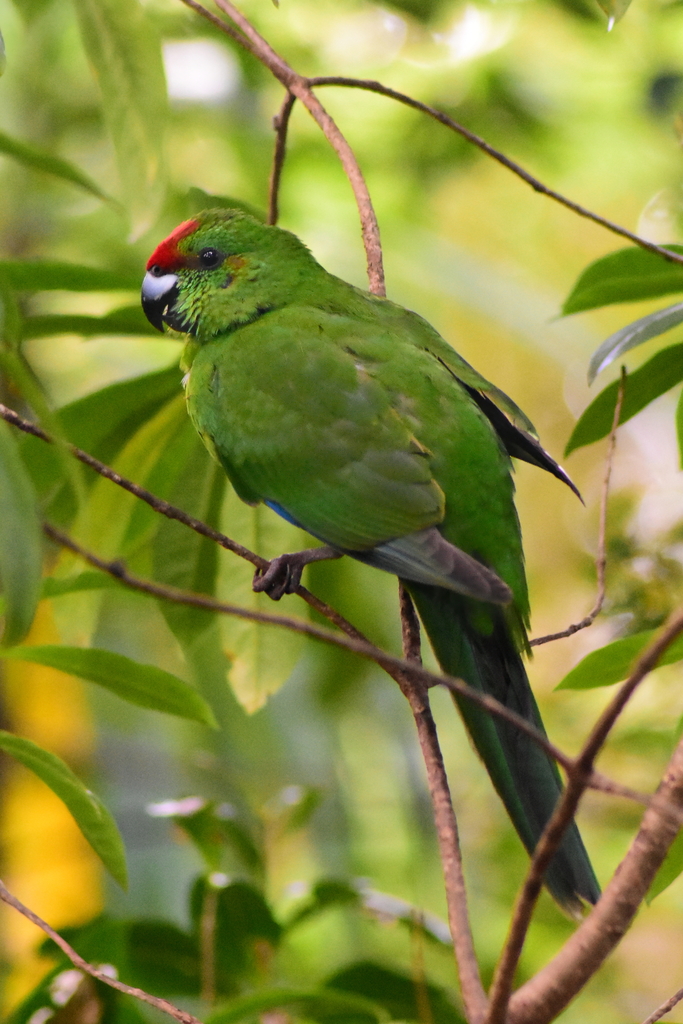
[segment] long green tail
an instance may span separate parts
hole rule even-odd
[[[489,608],[493,629],[485,631],[473,623],[477,608],[477,603],[444,589],[404,581],[414,600],[441,667],[448,674],[462,678],[470,685],[493,696],[507,707],[522,715],[539,729],[545,732],[521,657],[513,644],[502,609]],[[467,700],[455,697],[455,701],[473,741],[524,845],[531,855],[563,788],[556,765],[541,748],[512,725],[491,715]],[[546,872],[546,885],[559,904],[574,917],[581,911],[582,900],[594,904],[600,896],[600,890],[577,826],[572,823],[565,833],[561,846]]]

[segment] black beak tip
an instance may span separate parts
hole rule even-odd
[[[163,334],[164,332],[164,321],[163,317],[168,305],[168,301],[167,297],[153,298],[145,297],[144,291],[141,298],[142,309],[147,319],[154,328]]]

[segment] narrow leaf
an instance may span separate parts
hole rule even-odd
[[[66,805],[84,836],[117,882],[125,888],[127,884],[127,875],[123,843],[113,817],[97,796],[88,790],[61,759],[27,739],[18,737],[0,730],[0,748],[37,775]]]
[[[137,0],[74,0],[80,26],[83,44],[102,94],[104,114],[115,149],[124,202],[129,211],[135,235],[139,235],[154,222],[164,197],[162,186],[163,156],[163,139],[167,113],[167,97],[160,42],[154,24]]]
[[[0,279],[16,290],[23,291],[62,290],[78,291],[135,290],[140,289],[140,274],[109,270],[50,260],[0,260]]]
[[[589,689],[607,686],[627,678],[635,661],[658,634],[659,630],[647,630],[615,641],[587,655],[566,675],[556,688],[561,689]],[[683,658],[683,637],[679,637],[668,648],[657,662],[657,666],[669,665]]]
[[[12,138],[5,133],[0,131],[0,152],[13,158],[25,166],[56,176],[77,186],[105,201],[111,201],[110,197],[99,188],[90,178],[69,162],[45,152],[31,145]]]
[[[112,334],[131,335],[158,335],[143,313],[140,306],[136,305],[115,310],[101,317],[75,314],[56,314],[29,316],[23,319],[21,331],[22,339],[26,340],[62,334],[77,334],[87,337]]]
[[[563,315],[567,315],[615,303],[635,301],[683,291],[683,265],[671,262],[640,247],[630,247],[609,254],[591,263],[580,275],[562,308]],[[683,246],[672,244],[665,247],[676,253],[683,254]]]
[[[11,429],[4,421],[0,421],[0,578],[5,600],[5,617],[2,642],[7,645],[19,642],[29,631],[40,595],[42,562],[42,536],[34,489],[18,451]]]
[[[668,852],[653,881],[647,896],[647,902],[649,903],[669,886],[672,882],[676,880],[683,871],[683,832],[679,832]]]
[[[645,364],[626,378],[622,407],[619,420],[620,424],[626,422],[652,401],[673,387],[683,379],[683,344],[677,344],[657,353]],[[611,429],[619,388],[619,381],[614,381],[598,395],[583,413],[574,428],[565,450],[565,456],[579,448],[592,443],[608,435]]]
[[[215,726],[213,713],[201,695],[181,679],[155,666],[142,664],[122,655],[104,649],[45,645],[20,647],[0,652],[0,656],[49,666],[100,685],[133,704]]]
[[[631,0],[598,0],[598,4],[608,17],[608,31],[610,31],[618,21],[620,21],[630,6]]]
[[[305,1019],[319,1020],[328,1016],[352,1018],[360,1024],[364,1024],[365,1020],[378,1021],[390,1020],[389,1014],[373,1001],[360,996],[329,990],[283,989],[271,989],[241,997],[231,1001],[206,1018],[206,1024],[234,1024],[242,1020],[251,1020],[272,1009],[282,1008],[286,1009],[290,1008]]]
[[[647,315],[619,330],[606,339],[593,355],[590,362],[588,376],[589,383],[592,383],[596,376],[622,354],[647,341],[668,331],[683,321],[683,301],[674,305]]]
[[[238,700],[249,713],[256,711],[285,683],[295,666],[305,642],[301,634],[280,630],[228,616],[219,616],[219,623],[225,651],[232,663],[229,676],[231,685]],[[231,534],[251,549],[269,557],[288,551],[298,550],[305,545],[301,531],[262,506],[255,508],[247,507],[230,488],[226,495],[223,513],[231,526]],[[238,558],[223,558],[221,562],[221,593],[229,593],[232,601],[249,609],[265,611],[272,604],[264,594],[252,592],[253,566]]]

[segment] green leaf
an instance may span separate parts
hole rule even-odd
[[[21,328],[22,339],[26,340],[62,334],[76,334],[88,337],[111,334],[124,335],[158,335],[143,313],[140,305],[120,308],[100,317],[95,316],[71,314],[56,314],[29,316],[24,318]]]
[[[590,362],[588,376],[589,383],[592,383],[596,376],[622,354],[647,341],[668,331],[683,321],[683,302],[657,311],[639,319],[616,332],[606,339],[593,355]]]
[[[86,571],[76,575],[59,579],[52,577],[45,578],[42,585],[41,598],[55,598],[63,595],[81,591],[118,588],[121,584],[115,579],[102,572],[92,571]]]
[[[627,376],[619,421],[620,425],[630,419],[656,398],[673,387],[683,379],[683,344],[677,344],[659,352],[637,370]],[[609,434],[613,422],[620,382],[614,381],[598,395],[582,414],[575,426],[565,450],[565,456],[577,449],[601,439]]]
[[[33,485],[21,459],[10,427],[0,419],[0,577],[5,599],[5,618],[1,643],[8,645],[19,642],[27,633],[33,620],[40,595],[42,563],[42,534]]]
[[[51,260],[0,260],[0,279],[15,290],[24,291],[59,290],[77,291],[138,290],[141,284],[141,275],[97,268]]]
[[[168,922],[147,920],[132,921],[128,926],[128,950],[130,983],[147,991],[161,993],[166,996],[180,995],[197,996],[200,990],[200,959],[197,939]]]
[[[659,634],[659,630],[647,630],[615,641],[587,655],[566,675],[556,688],[561,689],[590,689],[610,685],[627,678],[635,661],[645,649]],[[657,662],[657,666],[669,665],[683,658],[683,637],[678,637],[667,649]]]
[[[164,198],[163,177],[164,160],[163,143],[167,114],[167,95],[159,37],[155,25],[137,0],[74,0],[84,47],[102,94],[104,114],[115,149],[124,202],[130,214],[134,232],[137,237],[154,223]]]
[[[157,527],[152,550],[154,577],[160,582],[182,589],[210,595],[215,595],[220,551],[218,544],[174,521],[157,517]],[[182,438],[170,454],[174,462],[175,486],[164,494],[172,504],[179,505],[191,515],[215,528],[219,528],[222,503],[226,487],[226,477],[223,469],[211,460],[189,419],[182,430]],[[212,613],[161,600],[159,607],[170,628],[184,646],[190,644],[196,636],[212,624]],[[163,466],[164,478],[169,479],[169,471]],[[224,558],[235,558],[228,554],[222,554]]]
[[[0,131],[0,152],[13,158],[25,166],[56,176],[77,186],[105,201],[111,201],[110,197],[104,192],[86,175],[66,160],[56,157],[33,146],[12,138],[5,133]],[[0,36],[0,74],[2,73],[1,68],[2,49]]]
[[[272,1009],[291,1009],[297,1016],[316,1021],[330,1017],[351,1019],[358,1024],[367,1022],[386,1021],[390,1018],[380,1005],[372,1000],[348,993],[336,992],[329,989],[302,989],[280,988],[266,990],[233,1000],[206,1018],[206,1024],[234,1024],[242,1020],[252,1020]]]
[[[655,877],[646,898],[649,903],[675,881],[683,871],[683,831],[679,831]]]
[[[215,727],[215,718],[207,703],[194,689],[174,675],[154,666],[139,663],[125,656],[104,649],[45,645],[13,648],[0,653],[0,656],[49,666],[98,684],[133,704],[196,721]]]
[[[203,876],[196,881],[191,894],[191,913],[196,935],[201,931],[201,920],[207,893],[216,898],[215,915],[215,955],[217,972],[226,978],[257,976],[262,955],[256,950],[265,943],[274,948],[279,942],[282,931],[262,893],[253,885],[241,880],[220,888],[210,885]]]
[[[681,467],[683,468],[683,391],[680,396],[677,405],[675,421]]]
[[[640,300],[683,291],[683,265],[671,262],[641,247],[630,247],[609,254],[593,262],[582,272],[562,307],[562,314],[567,315],[616,303]],[[672,244],[665,247],[676,253],[683,254],[683,246]]]
[[[222,865],[226,849],[236,853],[241,865],[247,867],[249,871],[261,874],[264,867],[261,855],[248,831],[235,820],[235,811],[231,804],[205,802],[192,813],[187,813],[183,807],[183,800],[175,803],[179,813],[171,814],[177,826],[188,835],[206,861],[209,871],[218,871]],[[169,802],[164,802],[156,808],[163,808],[165,813]],[[155,815],[162,816],[157,809]],[[180,813],[182,807],[184,813]]]
[[[303,649],[304,639],[299,633],[279,630],[230,616],[219,616],[219,623],[225,652],[231,660],[230,683],[239,702],[250,713],[262,707],[269,695],[275,693],[290,676]],[[226,494],[223,514],[231,526],[231,534],[247,547],[267,557],[274,557],[284,551],[294,551],[306,546],[301,531],[262,506],[255,508],[244,505],[231,487]],[[221,593],[229,593],[231,601],[249,609],[265,611],[273,605],[265,595],[253,592],[252,585],[254,570],[251,564],[232,556],[221,559]]]
[[[40,778],[66,805],[84,836],[115,880],[125,889],[127,882],[127,875],[123,843],[113,817],[97,796],[88,790],[61,759],[27,739],[18,737],[0,730],[0,748],[20,762]]]
[[[425,981],[418,985],[413,977],[386,968],[370,961],[361,961],[338,972],[326,981],[326,988],[343,991],[358,996],[369,998],[381,1005],[393,1021],[420,1021],[429,1020],[436,1024],[464,1024],[464,1019],[442,989]]]

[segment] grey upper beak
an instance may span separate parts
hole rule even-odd
[[[148,270],[142,283],[141,298],[143,310],[147,318],[156,329],[162,332],[166,314],[172,307],[178,295],[178,279],[176,275],[171,273],[157,276]]]

